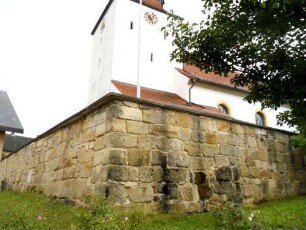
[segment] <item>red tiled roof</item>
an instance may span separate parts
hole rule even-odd
[[[196,104],[187,102],[187,101],[175,94],[157,90],[152,89],[143,87],[141,87],[141,98],[157,102],[161,102],[166,104],[183,106],[186,107],[198,110],[202,110],[210,112],[219,113],[219,111],[216,107],[198,105]],[[123,95],[135,97],[136,95],[136,86],[131,84],[121,82],[112,80],[112,82],[115,86]]]
[[[143,0],[143,3],[151,6],[158,9],[163,10],[163,8],[159,1],[157,0]]]
[[[236,87],[232,84],[231,83],[231,79],[235,77],[235,73],[229,73],[227,77],[221,76],[212,72],[205,73],[205,71],[203,71],[199,68],[195,66],[184,64],[182,69],[177,69],[180,73],[192,79],[199,80],[200,82],[204,82],[208,84],[212,84],[216,85],[223,86],[244,91],[248,91],[248,87]]]

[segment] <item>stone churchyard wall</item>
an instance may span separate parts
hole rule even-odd
[[[1,185],[16,190],[23,190],[34,187],[42,190],[45,194],[60,197],[67,197],[82,201],[84,195],[97,194],[109,198],[122,205],[135,204],[145,204],[146,208],[177,212],[194,212],[216,209],[236,195],[242,195],[245,203],[252,203],[305,193],[306,172],[305,167],[305,155],[303,151],[291,148],[289,144],[290,133],[239,122],[233,119],[151,102],[118,95],[110,94],[37,138],[29,145],[2,160],[0,164],[0,177]]]

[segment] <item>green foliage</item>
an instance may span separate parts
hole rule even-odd
[[[133,209],[127,212],[122,211],[118,207],[114,206],[114,204],[107,200],[97,196],[89,196],[86,202],[88,206],[88,211],[80,219],[81,221],[79,225],[77,225],[75,229],[93,230],[96,229],[102,230],[131,229],[135,229],[141,221],[143,219],[144,215],[138,210]]]
[[[87,206],[82,208],[64,204],[56,199],[49,198],[41,194],[37,194],[29,192],[22,193],[12,192],[0,192],[0,203],[1,207],[0,218],[0,229],[21,229],[51,229],[58,230],[69,229],[73,230],[107,229],[191,229],[305,229],[306,218],[305,214],[306,196],[287,199],[275,202],[270,202],[259,206],[254,209],[245,209],[238,203],[228,203],[223,210],[215,212],[195,214],[191,215],[167,214],[150,214],[144,215],[144,212],[139,209],[133,209],[128,211],[115,206],[110,202],[98,197],[92,196],[87,199]]]
[[[244,99],[251,103],[258,101],[262,103],[263,108],[269,107],[275,110],[282,105],[288,105],[292,110],[279,114],[279,123],[297,127],[301,134],[305,136],[305,130],[301,127],[306,124],[306,4],[305,0],[226,0],[222,1],[216,0],[202,0],[204,9],[203,21],[197,24],[190,24],[177,17],[169,16],[168,25],[164,30],[166,34],[172,35],[174,48],[171,57],[177,61],[194,65],[206,71],[212,71],[218,74],[238,73],[231,82],[236,85],[249,87],[250,94]]]

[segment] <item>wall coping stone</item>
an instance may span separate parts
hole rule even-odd
[[[128,96],[116,93],[111,92],[86,107],[73,115],[64,120],[35,138],[25,146],[6,156],[2,160],[9,157],[16,152],[28,146],[32,143],[38,141],[38,140],[47,136],[51,133],[57,131],[57,130],[77,121],[83,117],[89,114],[95,110],[111,102],[116,100],[125,101],[142,104],[150,106],[154,106],[162,108],[179,112],[186,112],[195,115],[201,115],[212,118],[216,118],[222,120],[228,121],[239,124],[246,125],[257,128],[262,129],[280,132],[285,134],[294,135],[297,133],[266,126],[262,126],[247,122],[236,119],[231,117],[202,110],[188,107],[186,106],[168,103],[157,102],[146,99],[138,98],[132,96]]]

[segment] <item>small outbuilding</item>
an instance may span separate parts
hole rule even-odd
[[[3,150],[5,138],[5,132],[19,133],[23,133],[24,130],[15,110],[8,96],[7,92],[0,90],[0,160],[1,162]]]

